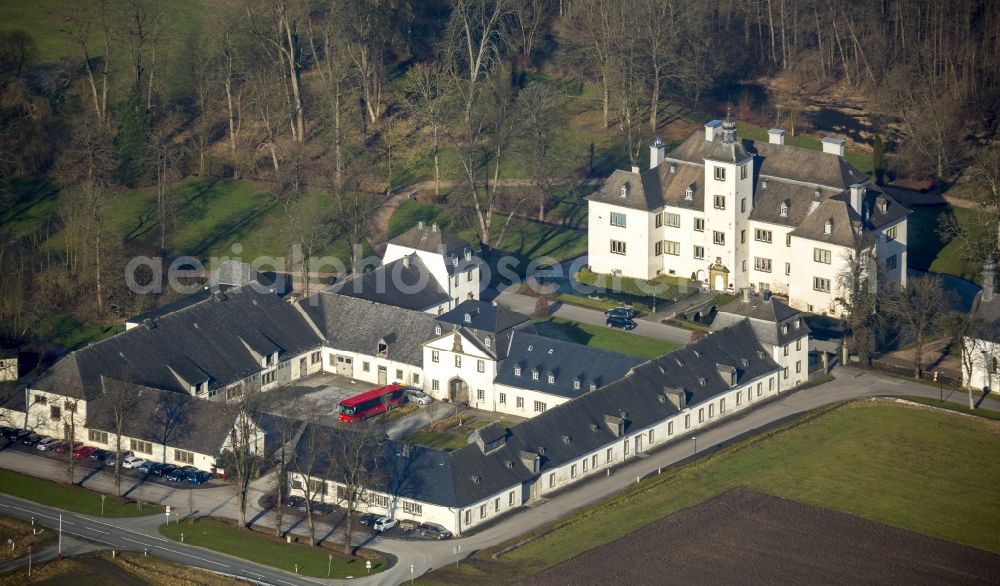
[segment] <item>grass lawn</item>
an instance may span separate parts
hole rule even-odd
[[[468,444],[466,435],[447,431],[438,431],[420,430],[406,437],[403,441],[428,448],[446,451],[454,451]]]
[[[10,495],[29,500],[45,505],[64,509],[72,512],[96,516],[101,516],[101,493],[80,487],[67,485],[6,470],[0,470],[0,491]],[[145,504],[140,511],[135,503],[107,494],[104,507],[104,517],[134,517],[155,514],[162,514],[163,510],[162,506]]]
[[[741,442],[705,459],[665,473],[557,523],[550,532],[494,560],[494,549],[486,550],[469,561],[429,576],[435,582],[467,582],[479,579],[508,583],[529,576],[582,552],[620,538],[656,520],[720,494],[733,487],[744,486],[794,500],[856,514],[887,524],[1000,553],[1000,499],[983,498],[1000,488],[1000,427],[996,422],[886,403],[853,403]]]
[[[541,335],[605,350],[617,352],[645,359],[650,359],[680,348],[679,344],[638,335],[611,328],[581,323],[557,317],[535,319],[535,327]]]
[[[582,269],[575,274],[576,280],[582,284],[595,288],[599,291],[608,291],[618,293],[635,298],[640,302],[650,303],[653,297],[664,300],[680,299],[694,294],[697,290],[691,281],[687,279],[668,275],[662,275],[652,280],[645,280],[601,274],[592,272],[588,269]]]
[[[28,554],[28,546],[33,542],[32,550],[37,552],[55,540],[57,536],[56,532],[46,530],[40,535],[32,535],[32,524],[28,522],[0,515],[0,563],[19,558]],[[8,545],[8,541],[13,542],[13,546]]]
[[[917,403],[940,408],[961,413],[970,414],[988,419],[1000,421],[1000,412],[983,408],[979,408],[972,410],[968,408],[967,403],[961,396],[965,394],[964,390],[947,388],[946,393],[963,400],[961,404],[950,401],[946,401],[942,402],[935,399],[916,396],[907,396],[899,397]]]
[[[339,551],[296,543],[290,544],[273,536],[239,528],[234,524],[211,518],[198,518],[192,526],[185,522],[161,525],[160,531],[162,535],[178,541],[183,532],[185,544],[198,546],[295,573],[296,564],[301,575],[327,578],[329,556],[333,557],[329,576],[335,578],[365,575],[365,558],[346,556]],[[382,571],[386,565],[383,559],[372,559],[373,572]]]
[[[908,265],[912,268],[954,275],[975,282],[980,278],[981,264],[978,260],[968,257],[957,238],[947,243],[942,242],[937,232],[941,214],[953,215],[963,229],[968,231],[972,240],[984,238],[983,224],[978,221],[979,211],[942,205],[915,208],[908,218]]]

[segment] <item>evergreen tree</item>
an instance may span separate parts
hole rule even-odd
[[[138,88],[133,88],[119,113],[117,134],[115,141],[118,157],[118,164],[115,174],[115,180],[130,187],[148,182],[151,177],[150,129],[148,115],[142,93]]]

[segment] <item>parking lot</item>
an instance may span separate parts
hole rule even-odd
[[[210,473],[202,472],[198,478],[198,482],[189,481],[188,477],[193,475],[195,471],[192,466],[185,470],[174,466],[162,470],[160,474],[133,468],[126,468],[123,464],[121,471],[123,478],[129,478],[146,482],[153,482],[175,487],[180,485],[186,488],[219,486],[225,482],[220,479],[213,478]],[[39,449],[33,445],[27,445],[23,443],[23,439],[10,439],[9,428],[5,428],[0,439],[0,450],[13,450],[33,456],[63,463],[67,460],[67,453],[65,442],[59,442],[62,446],[62,451],[56,451],[52,449]],[[78,471],[84,471],[85,479],[97,474],[113,475],[113,464],[109,465],[105,459],[92,458],[89,452],[84,452],[81,456],[73,458]],[[168,475],[175,469],[183,471],[174,473],[172,478]],[[131,455],[131,451],[125,450]]]

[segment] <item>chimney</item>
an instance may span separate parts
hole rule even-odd
[[[638,174],[640,173],[640,169],[639,166],[632,166],[631,168],[631,172],[634,174]]]
[[[432,224],[431,229],[432,232],[437,232],[438,230],[438,225],[436,222]]]
[[[988,302],[992,301],[995,295],[995,266],[992,254],[989,254],[987,257],[983,267],[983,276],[982,299],[983,302]]]
[[[850,186],[850,206],[857,214],[863,218],[862,209],[863,200],[866,192],[864,185],[855,183]]]
[[[769,143],[777,145],[784,145],[785,140],[784,136],[786,131],[776,128],[772,128],[768,130],[768,135]]]
[[[656,137],[650,148],[650,169],[654,169],[661,163],[662,163],[665,157],[665,147],[662,141],[659,137]]]
[[[831,137],[824,137],[821,142],[822,142],[823,152],[829,154],[834,154],[843,157],[845,153],[845,146],[846,142],[844,140]]]
[[[424,222],[423,220],[419,220],[418,223],[418,229],[423,229],[424,227]]]
[[[705,141],[712,141],[716,139],[721,133],[721,129],[722,121],[716,119],[710,121],[705,124]]]
[[[409,255],[405,255],[403,258],[402,263],[404,268],[407,269],[410,267],[410,259]]]

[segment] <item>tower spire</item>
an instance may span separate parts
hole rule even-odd
[[[727,113],[726,118],[722,125],[723,133],[723,141],[727,143],[734,143],[736,140],[736,125],[731,113],[731,109],[727,107]]]

